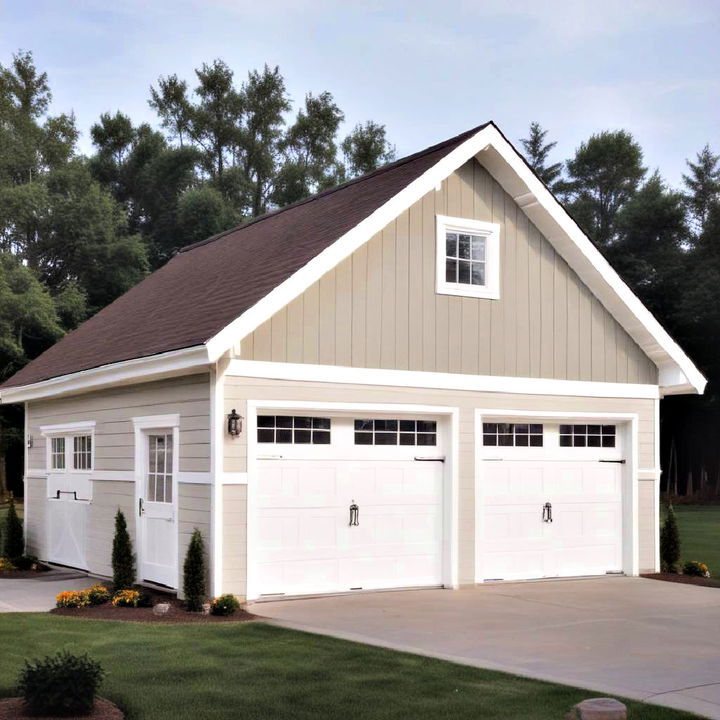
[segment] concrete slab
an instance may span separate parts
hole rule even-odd
[[[0,612],[37,612],[47,611],[55,607],[56,595],[64,590],[78,590],[90,587],[98,580],[84,573],[70,570],[51,570],[40,574],[33,578],[24,579],[0,578]]]
[[[603,694],[617,694],[682,709],[720,720],[720,590],[637,578],[616,577],[488,585],[464,590],[424,590],[375,593],[258,603],[251,606],[254,611],[281,625],[561,683],[583,686]]]

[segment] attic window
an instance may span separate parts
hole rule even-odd
[[[437,220],[437,266],[436,289],[438,293],[452,295],[494,299],[499,299],[499,247],[500,225],[475,220],[442,216],[438,215]]]

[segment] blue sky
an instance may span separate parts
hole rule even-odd
[[[582,140],[602,129],[627,128],[642,143],[649,168],[657,167],[672,184],[679,184],[686,157],[692,157],[707,142],[720,153],[720,3],[715,0],[476,0],[350,1],[324,0],[79,0],[0,0],[0,63],[7,64],[18,48],[33,50],[38,66],[49,74],[54,97],[52,112],[74,111],[83,134],[80,147],[89,151],[88,129],[102,111],[123,110],[136,121],[156,122],[147,102],[149,88],[159,76],[173,73],[192,81],[194,68],[219,56],[231,66],[240,80],[265,62],[279,65],[297,107],[307,92],[331,91],[345,113],[347,128],[368,118],[384,123],[400,157],[493,118],[513,142],[524,136],[530,120],[538,120],[558,142],[556,160],[568,157]]]

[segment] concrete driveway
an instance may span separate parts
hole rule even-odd
[[[600,693],[619,694],[720,719],[720,589],[677,584],[638,578],[607,578],[489,585],[468,590],[416,590],[257,603],[250,608],[284,626],[452,660],[458,662],[592,689]]]
[[[55,607],[56,595],[60,592],[66,590],[76,590],[88,588],[97,580],[84,573],[68,570],[50,570],[29,579],[16,579],[0,578],[0,612],[23,612],[46,611]]]

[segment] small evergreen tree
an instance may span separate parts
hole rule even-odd
[[[115,533],[113,541],[112,553],[113,587],[114,592],[132,588],[136,580],[135,559],[125,517],[122,511],[118,509],[115,518]]]
[[[678,564],[680,557],[680,537],[676,519],[672,504],[669,504],[666,518],[660,533],[660,546],[661,568],[663,572],[676,573]]]
[[[184,564],[184,579],[183,588],[188,611],[200,611],[206,596],[206,569],[204,543],[200,531],[195,527],[188,547]]]
[[[11,497],[5,524],[5,530],[3,534],[4,544],[4,555],[11,560],[21,557],[24,551],[23,525],[17,514],[14,501]]]

